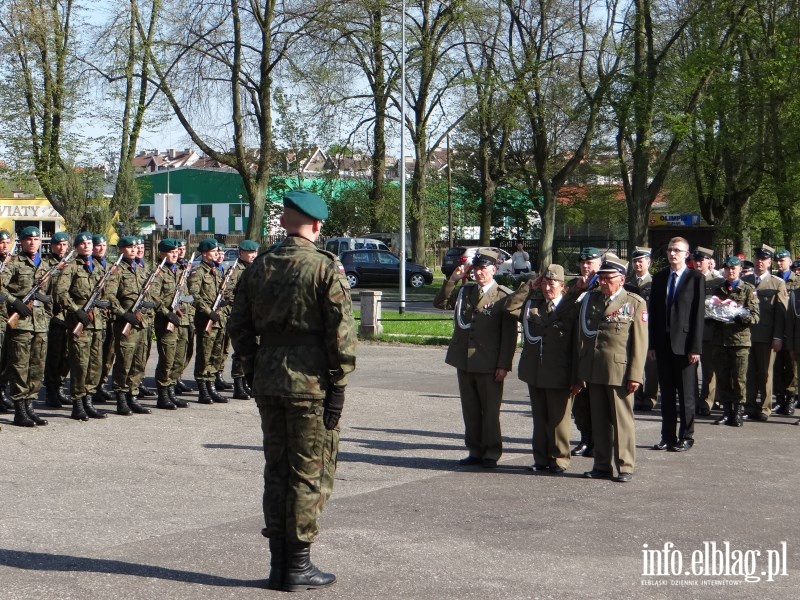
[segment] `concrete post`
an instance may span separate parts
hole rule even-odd
[[[378,291],[369,291],[365,290],[360,292],[361,312],[361,319],[359,329],[359,336],[363,338],[370,339],[380,336],[383,330],[381,319],[381,304],[382,292]]]

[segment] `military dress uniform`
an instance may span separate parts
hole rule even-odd
[[[588,390],[592,417],[592,428],[594,439],[594,468],[584,475],[590,478],[609,478],[613,476],[612,461],[617,470],[619,481],[629,481],[635,469],[635,424],[633,412],[633,394],[627,391],[628,382],[642,383],[648,346],[647,313],[645,300],[621,287],[617,294],[610,298],[601,293],[586,294],[581,302],[578,323],[578,338],[575,348],[573,379],[576,385]],[[600,273],[615,271],[624,276],[627,265],[615,257],[604,261]]]
[[[531,290],[526,281],[506,302],[506,311],[521,322],[523,335],[523,347],[518,366],[518,377],[528,384],[533,420],[532,444],[534,461],[533,470],[560,474],[569,467],[570,461],[571,396],[573,347],[577,322],[578,305],[564,300],[563,294],[557,299],[557,303],[544,297],[541,290]],[[550,265],[543,273],[544,278],[564,282],[564,272],[560,265]]]
[[[241,276],[228,327],[234,350],[240,356],[249,377],[261,418],[265,459],[263,507],[266,525],[262,533],[269,538],[271,565],[268,588],[292,591],[326,586],[335,582],[335,576],[320,571],[310,562],[310,545],[319,534],[318,518],[333,489],[339,441],[338,421],[344,402],[345,384],[356,363],[356,328],[348,285],[336,256],[321,250],[301,234],[311,234],[327,216],[327,207],[319,197],[309,192],[293,190],[284,197],[285,212],[297,220],[299,214],[310,220],[286,230],[289,235],[282,243],[259,255]]]
[[[645,411],[650,411],[656,406],[658,398],[658,376],[657,361],[654,359],[647,358],[645,362],[644,381],[642,386],[638,389],[634,395],[634,408]],[[626,289],[636,294],[645,300],[646,303],[649,302],[652,283],[652,278],[649,272],[639,278],[635,274],[631,274],[626,281]]]
[[[494,466],[502,453],[502,440],[499,415],[503,391],[503,381],[495,382],[495,370],[501,369],[511,372],[517,339],[517,325],[505,312],[505,300],[511,293],[509,289],[492,282],[484,293],[477,284],[472,283],[456,288],[455,282],[446,279],[433,302],[438,309],[454,310],[454,332],[447,351],[445,363],[456,368],[465,429],[465,443],[469,453],[463,464],[481,463],[485,466]],[[481,255],[496,265],[497,255],[489,251],[482,251],[473,258],[473,265],[480,264]]]
[[[46,406],[58,408],[68,403],[68,399],[63,395],[62,388],[66,378],[70,371],[69,352],[69,333],[63,311],[54,301],[48,308],[51,312],[47,340],[47,349],[45,361],[44,382],[46,397]],[[48,283],[46,294],[53,296],[61,275],[61,271],[57,271]],[[51,253],[42,259],[48,268],[59,263],[62,257]],[[67,234],[63,232],[57,232],[51,238],[51,244],[70,240]]]

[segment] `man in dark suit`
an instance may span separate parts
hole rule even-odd
[[[702,351],[705,291],[704,277],[696,270],[688,268],[686,261],[689,255],[689,244],[684,238],[676,237],[670,240],[668,247],[668,267],[654,275],[648,309],[649,357],[657,361],[662,411],[662,426],[661,441],[654,445],[653,449],[679,452],[689,450],[693,444],[694,417],[698,383],[697,376],[697,367]],[[680,426],[676,437],[676,426],[678,419],[675,400],[677,395],[680,416]]]

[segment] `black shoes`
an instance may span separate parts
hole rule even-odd
[[[696,412],[699,416],[703,416],[706,417],[711,416],[711,412],[709,408],[705,405],[701,406],[700,406]]]
[[[187,393],[192,391],[190,387],[185,383],[182,380],[178,380],[175,385],[175,390],[177,394]]]
[[[33,427],[37,425],[28,415],[25,405],[25,401],[21,400],[17,401],[13,401],[15,414],[14,415],[13,423],[15,426],[28,427]]]
[[[553,475],[561,475],[565,473],[566,469],[562,467],[555,465],[548,467],[549,472]]]
[[[205,387],[209,397],[214,403],[228,403],[228,399],[218,394],[215,388],[214,382],[208,381],[204,381]]]
[[[584,473],[584,478],[595,479],[612,479],[613,475],[611,471],[605,471],[596,469],[592,469],[592,470]]]
[[[685,439],[669,446],[668,449],[671,452],[683,452],[687,451],[693,447],[694,440],[690,439]]]
[[[301,542],[290,542],[285,543],[286,561],[286,568],[284,573],[282,590],[291,592],[318,589],[327,587],[335,583],[336,578],[333,574],[320,571],[310,560],[310,544]]]
[[[760,412],[758,413],[746,413],[742,416],[743,420],[750,421],[760,422],[764,422],[768,421],[768,416],[765,414]]]
[[[655,450],[660,451],[667,450],[670,445],[666,441],[662,439],[657,443],[652,446],[652,449]]]
[[[171,410],[176,410],[177,406],[173,403],[169,395],[169,390],[168,386],[164,386],[158,385],[158,398],[156,407],[160,409]]]
[[[463,458],[458,461],[458,464],[462,466],[472,466],[477,465],[482,463],[482,459],[478,457],[470,456],[466,456],[468,457]]]
[[[282,590],[285,575],[286,565],[285,538],[269,538],[270,560],[270,570],[268,580],[267,588],[273,590]]]
[[[116,392],[116,398],[117,406],[116,411],[118,415],[126,416],[130,416],[132,412],[128,405],[126,397],[126,392],[119,391],[121,392]]]
[[[251,398],[245,387],[243,377],[234,377],[233,398],[236,399],[247,400]]]
[[[87,394],[82,400],[82,405],[84,410],[86,414],[89,418],[98,419],[104,419],[108,416],[106,414],[99,411],[93,406],[93,402],[92,395]]]
[[[487,469],[492,469],[497,468],[497,460],[488,458],[485,458],[481,460],[481,467]]]
[[[589,443],[582,440],[571,452],[571,456],[584,456],[591,457],[593,452],[593,446]]]
[[[549,469],[548,466],[534,464],[526,469],[530,470],[528,471],[537,472],[548,472]]]
[[[48,421],[39,417],[35,412],[33,405],[33,400],[29,399],[24,402],[24,407],[30,420],[32,420],[36,426],[44,426],[48,424]]]
[[[629,472],[622,472],[618,474],[618,475],[615,479],[615,481],[624,483],[625,482],[629,482],[633,479],[633,474]]]
[[[139,395],[143,398],[148,398],[155,397],[156,393],[150,388],[140,383],[139,390]]]

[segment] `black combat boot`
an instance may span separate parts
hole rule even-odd
[[[6,390],[6,383],[0,383],[0,407],[1,407],[10,412],[15,410],[15,406],[8,394]]]
[[[86,412],[83,405],[82,399],[76,396],[73,396],[72,405],[72,412],[70,418],[81,421],[88,421],[89,417]]]
[[[254,395],[251,387],[248,383],[246,378],[242,378],[242,384],[246,393],[252,398]]]
[[[38,426],[44,426],[48,424],[48,421],[39,417],[35,412],[33,405],[33,400],[29,399],[24,402],[24,406],[29,418]]]
[[[743,420],[744,412],[744,406],[740,404],[734,406],[731,411],[728,418],[725,423],[726,425],[734,427],[743,427],[744,418]]]
[[[108,416],[106,414],[99,411],[94,407],[92,395],[88,394],[84,396],[82,404],[85,411],[88,417],[95,419],[104,419]]]
[[[189,406],[187,402],[177,397],[175,390],[175,385],[170,385],[167,389],[168,396],[170,400],[176,407],[181,408],[186,408]]]
[[[233,389],[233,386],[228,382],[223,379],[221,373],[216,373],[214,384],[214,389],[217,391],[227,391]]]
[[[206,389],[211,400],[216,403],[228,403],[228,399],[218,394],[215,388],[214,382],[209,381],[205,381]]]
[[[179,394],[187,393],[192,391],[190,387],[180,379],[176,382],[175,386],[175,392]]]
[[[196,380],[197,385],[199,393],[198,396],[198,403],[203,404],[213,404],[213,401],[208,392],[208,388],[206,384],[211,383],[203,380]]]
[[[126,396],[126,392],[119,391],[121,392],[116,392],[116,400],[117,406],[116,411],[118,415],[128,416],[132,414],[131,410],[128,406]]]
[[[109,400],[113,399],[113,395],[109,391],[105,389],[101,383],[96,390],[93,395],[93,404],[106,404]]]
[[[243,377],[235,377],[234,380],[234,385],[233,398],[236,399],[246,400],[250,399],[250,396],[246,390],[244,386],[244,381]]]
[[[157,391],[158,393],[157,408],[169,410],[174,410],[178,408],[171,400],[169,396],[168,387],[159,385]]]
[[[150,388],[140,383],[139,390],[139,395],[143,398],[147,398],[156,397],[156,393]]]
[[[726,424],[731,415],[732,410],[732,406],[729,404],[722,404],[722,415],[712,422],[715,425],[721,425]]]
[[[62,390],[62,387],[58,385],[57,390],[57,396],[63,407],[64,406],[69,406],[71,402],[70,398],[65,395]]]
[[[62,402],[60,398],[60,390],[55,386],[46,386],[45,391],[45,406],[52,408],[62,408],[63,406]]]
[[[151,414],[151,409],[142,406],[138,401],[138,397],[133,395],[130,391],[126,393],[126,398],[127,404],[130,409],[133,413],[140,414]]]
[[[269,538],[270,560],[270,567],[269,578],[267,588],[274,590],[282,590],[284,582],[286,563],[285,538]]]
[[[24,400],[22,400],[13,402],[15,413],[13,423],[14,425],[24,427],[33,427],[37,424],[28,416],[26,409]]]
[[[310,561],[310,543],[286,541],[286,568],[283,581],[283,590],[292,592],[323,588],[332,585],[336,580],[335,575],[321,571]]]

